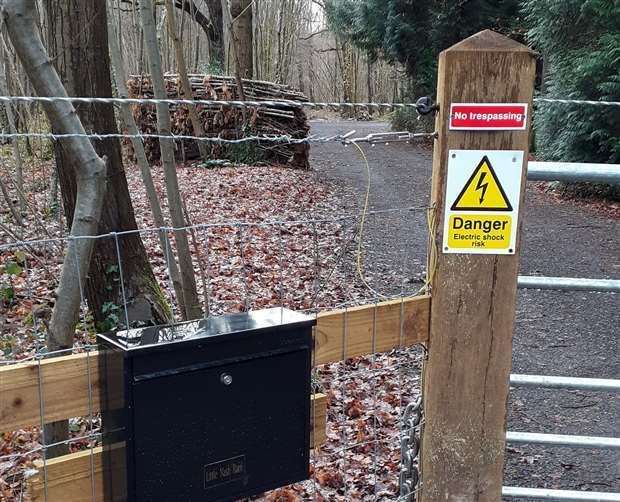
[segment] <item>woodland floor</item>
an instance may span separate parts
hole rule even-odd
[[[364,148],[368,156],[371,176],[370,211],[402,208],[401,212],[369,214],[364,229],[364,275],[371,289],[360,283],[356,266],[356,220],[334,218],[361,211],[366,188],[366,169],[356,149],[336,144],[312,146],[312,172],[301,172],[275,167],[244,167],[209,169],[181,165],[178,175],[192,224],[215,226],[197,228],[194,237],[199,253],[195,253],[196,271],[200,260],[207,271],[204,282],[198,279],[201,296],[214,313],[283,304],[296,309],[332,308],[338,305],[375,302],[385,296],[416,293],[423,284],[427,234],[424,207],[427,203],[432,159],[429,148],[402,144]],[[398,420],[403,407],[419,394],[420,352],[412,348],[318,368],[314,381],[328,396],[328,441],[313,452],[313,480],[268,494],[267,500],[396,500],[400,459]],[[619,296],[610,294],[519,291],[513,372],[619,378],[620,369],[617,342]],[[618,278],[620,231],[618,207],[560,201],[537,186],[528,185],[525,231],[521,273],[581,277]],[[513,389],[510,396],[509,429],[519,431],[568,433],[616,436],[620,402],[617,396],[594,393]],[[507,448],[506,485],[620,492],[616,452],[518,446]],[[29,314],[33,307],[51,305],[59,263],[55,249],[39,245],[38,250],[23,249],[30,266],[16,277],[0,277],[15,289],[15,300],[0,309],[0,359],[28,358],[41,344],[44,329],[33,326]],[[23,488],[23,470],[39,455],[13,456],[37,448],[40,437],[36,428],[0,435],[0,501],[17,501]],[[386,124],[379,122],[313,121],[313,134],[330,135],[356,129],[359,136],[388,129]],[[153,227],[137,169],[126,168],[139,227]],[[143,234],[158,280],[170,295],[163,256],[155,231]],[[57,219],[43,210],[45,193],[41,191],[33,201],[47,230],[53,237],[62,232]],[[76,437],[99,425],[96,418],[72,420],[72,432]],[[93,328],[85,315],[79,342],[93,341]],[[30,220],[24,238],[41,238],[42,229]],[[22,257],[12,252],[0,252],[0,265]],[[160,168],[153,170],[159,190],[163,189]],[[87,448],[88,441],[75,441],[73,449]],[[48,160],[36,168],[50,170]],[[0,231],[0,242],[12,240]],[[239,225],[230,222],[251,222],[257,225]],[[38,175],[31,183],[41,183]]]

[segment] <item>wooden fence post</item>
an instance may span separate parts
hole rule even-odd
[[[440,106],[436,121],[439,136],[435,144],[433,164],[432,201],[436,210],[429,264],[432,283],[430,334],[424,380],[424,424],[421,455],[421,501],[426,502],[500,501],[504,463],[506,416],[519,259],[518,215],[523,202],[535,69],[534,53],[525,46],[487,29],[443,51],[439,59],[437,100]],[[450,125],[451,107],[455,103],[471,104],[482,103],[528,104],[521,128],[513,125],[506,130],[455,130],[455,124]],[[459,225],[470,216],[473,237],[454,236],[450,210],[464,210]],[[453,179],[460,177],[467,181],[458,183],[460,194],[455,196]],[[481,127],[474,113],[467,118],[472,119],[471,127]],[[488,235],[495,235],[504,245],[487,241]],[[508,221],[508,234],[495,229],[506,226],[501,221]],[[505,173],[513,180],[512,192],[507,185]],[[484,166],[485,153],[495,167]],[[485,219],[490,221],[491,230],[481,228]],[[458,156],[466,162],[448,164]],[[444,240],[444,224],[450,237],[451,241]],[[466,165],[479,157],[480,165]],[[481,166],[488,176],[477,175]],[[487,254],[474,254],[484,247]],[[510,236],[510,222],[515,229]]]

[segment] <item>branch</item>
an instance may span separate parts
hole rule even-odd
[[[300,40],[308,40],[315,36],[316,36],[329,31],[330,30],[326,28],[313,33],[312,33],[306,37],[300,37]]]
[[[215,27],[209,18],[198,8],[193,0],[174,0],[174,6],[188,14],[202,29],[209,38],[210,39],[217,36],[215,29]],[[137,2],[134,0],[119,0],[123,3],[128,3],[135,7],[137,6]],[[162,2],[154,2],[162,6]]]

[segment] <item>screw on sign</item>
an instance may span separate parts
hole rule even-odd
[[[522,151],[497,151],[455,150],[449,152],[443,243],[443,251],[449,253],[490,254],[513,254],[515,248],[520,188],[524,172]]]

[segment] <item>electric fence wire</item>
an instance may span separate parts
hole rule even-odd
[[[58,97],[24,96],[0,96],[0,102],[52,103],[57,102],[115,104],[136,104],[157,105],[157,104],[202,106],[207,107],[239,107],[244,108],[267,107],[292,107],[316,109],[322,109],[326,108],[335,109],[373,108],[378,109],[422,109],[421,101],[414,103],[401,103],[385,102],[381,103],[369,102],[310,102],[286,100],[264,100],[256,101],[248,100],[244,101],[234,100],[169,99],[114,97],[70,97],[66,96]],[[534,103],[550,103],[595,106],[620,106],[620,102],[616,101],[585,100],[565,98],[552,98],[534,97]]]

